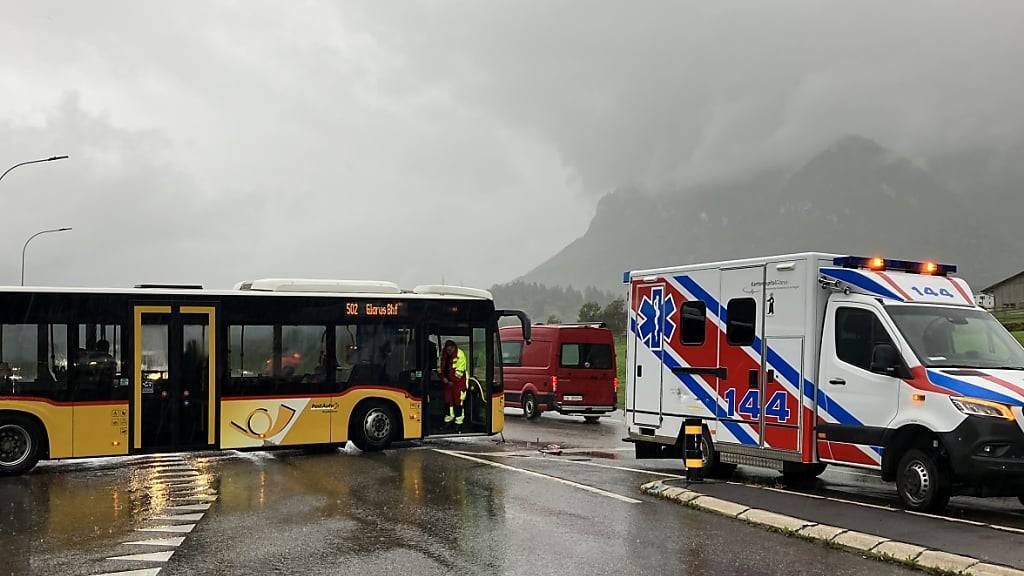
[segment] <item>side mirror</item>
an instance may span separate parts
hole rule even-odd
[[[496,310],[496,315],[498,318],[507,317],[514,317],[519,318],[524,341],[528,344],[531,342],[532,330],[531,331],[532,326],[529,318],[525,312],[518,310]]]
[[[897,349],[892,344],[878,344],[873,347],[870,367],[870,371],[876,373],[899,378],[910,378],[908,372]]]

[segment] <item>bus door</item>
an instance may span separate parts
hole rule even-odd
[[[210,447],[215,444],[216,388],[215,370],[216,346],[216,309],[212,306],[172,305],[161,306],[135,305],[134,310],[134,326],[133,443],[134,450],[151,451]]]
[[[493,351],[488,345],[487,327],[483,324],[455,323],[451,324],[435,324],[428,327],[425,356],[429,370],[425,370],[423,392],[423,435],[486,434],[491,430],[491,404],[494,400],[488,385],[493,376],[488,373]],[[454,342],[459,350],[465,355],[467,362],[466,385],[462,394],[446,393],[446,387],[442,381],[442,367],[441,356],[445,342]],[[461,403],[463,416],[461,425],[453,418],[451,400]]]

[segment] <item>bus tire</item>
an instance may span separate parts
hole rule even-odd
[[[584,416],[584,419],[587,424],[597,424],[599,421],[600,417],[598,416],[591,416],[587,415],[589,416]]]
[[[1021,504],[1024,505],[1024,495],[1020,496],[1018,496],[1018,499]]]
[[[897,466],[896,475],[897,491],[902,502],[909,509],[916,511],[941,511],[947,504],[952,492],[950,475],[944,463],[935,452],[912,448],[903,454]]]
[[[538,409],[536,397],[533,393],[527,392],[522,396],[522,404],[524,417],[531,420],[539,417],[541,413]]]
[[[362,451],[369,452],[384,450],[390,445],[394,438],[398,429],[398,419],[393,409],[385,403],[377,401],[368,401],[360,404],[354,412],[350,427],[350,438],[354,445]]]
[[[11,476],[24,474],[32,469],[39,460],[42,446],[42,435],[33,421],[25,417],[15,414],[0,416],[0,476]]]

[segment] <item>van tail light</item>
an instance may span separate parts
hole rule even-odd
[[[551,376],[551,386],[552,392],[557,392],[558,378],[557,376]]]
[[[617,393],[619,389],[619,380],[616,376],[613,380],[613,391]]]

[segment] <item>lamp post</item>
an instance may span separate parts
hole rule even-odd
[[[26,165],[31,164],[60,160],[69,158],[69,155],[62,155],[58,156],[52,156],[48,158],[33,160],[19,163],[12,166],[5,171],[0,176],[0,180],[10,172],[16,168]]]
[[[28,244],[35,238],[43,234],[69,231],[73,229],[70,227],[64,227],[56,229],[50,229],[39,231],[28,238],[23,246],[21,265],[21,286],[24,286],[25,266],[25,255]]]

